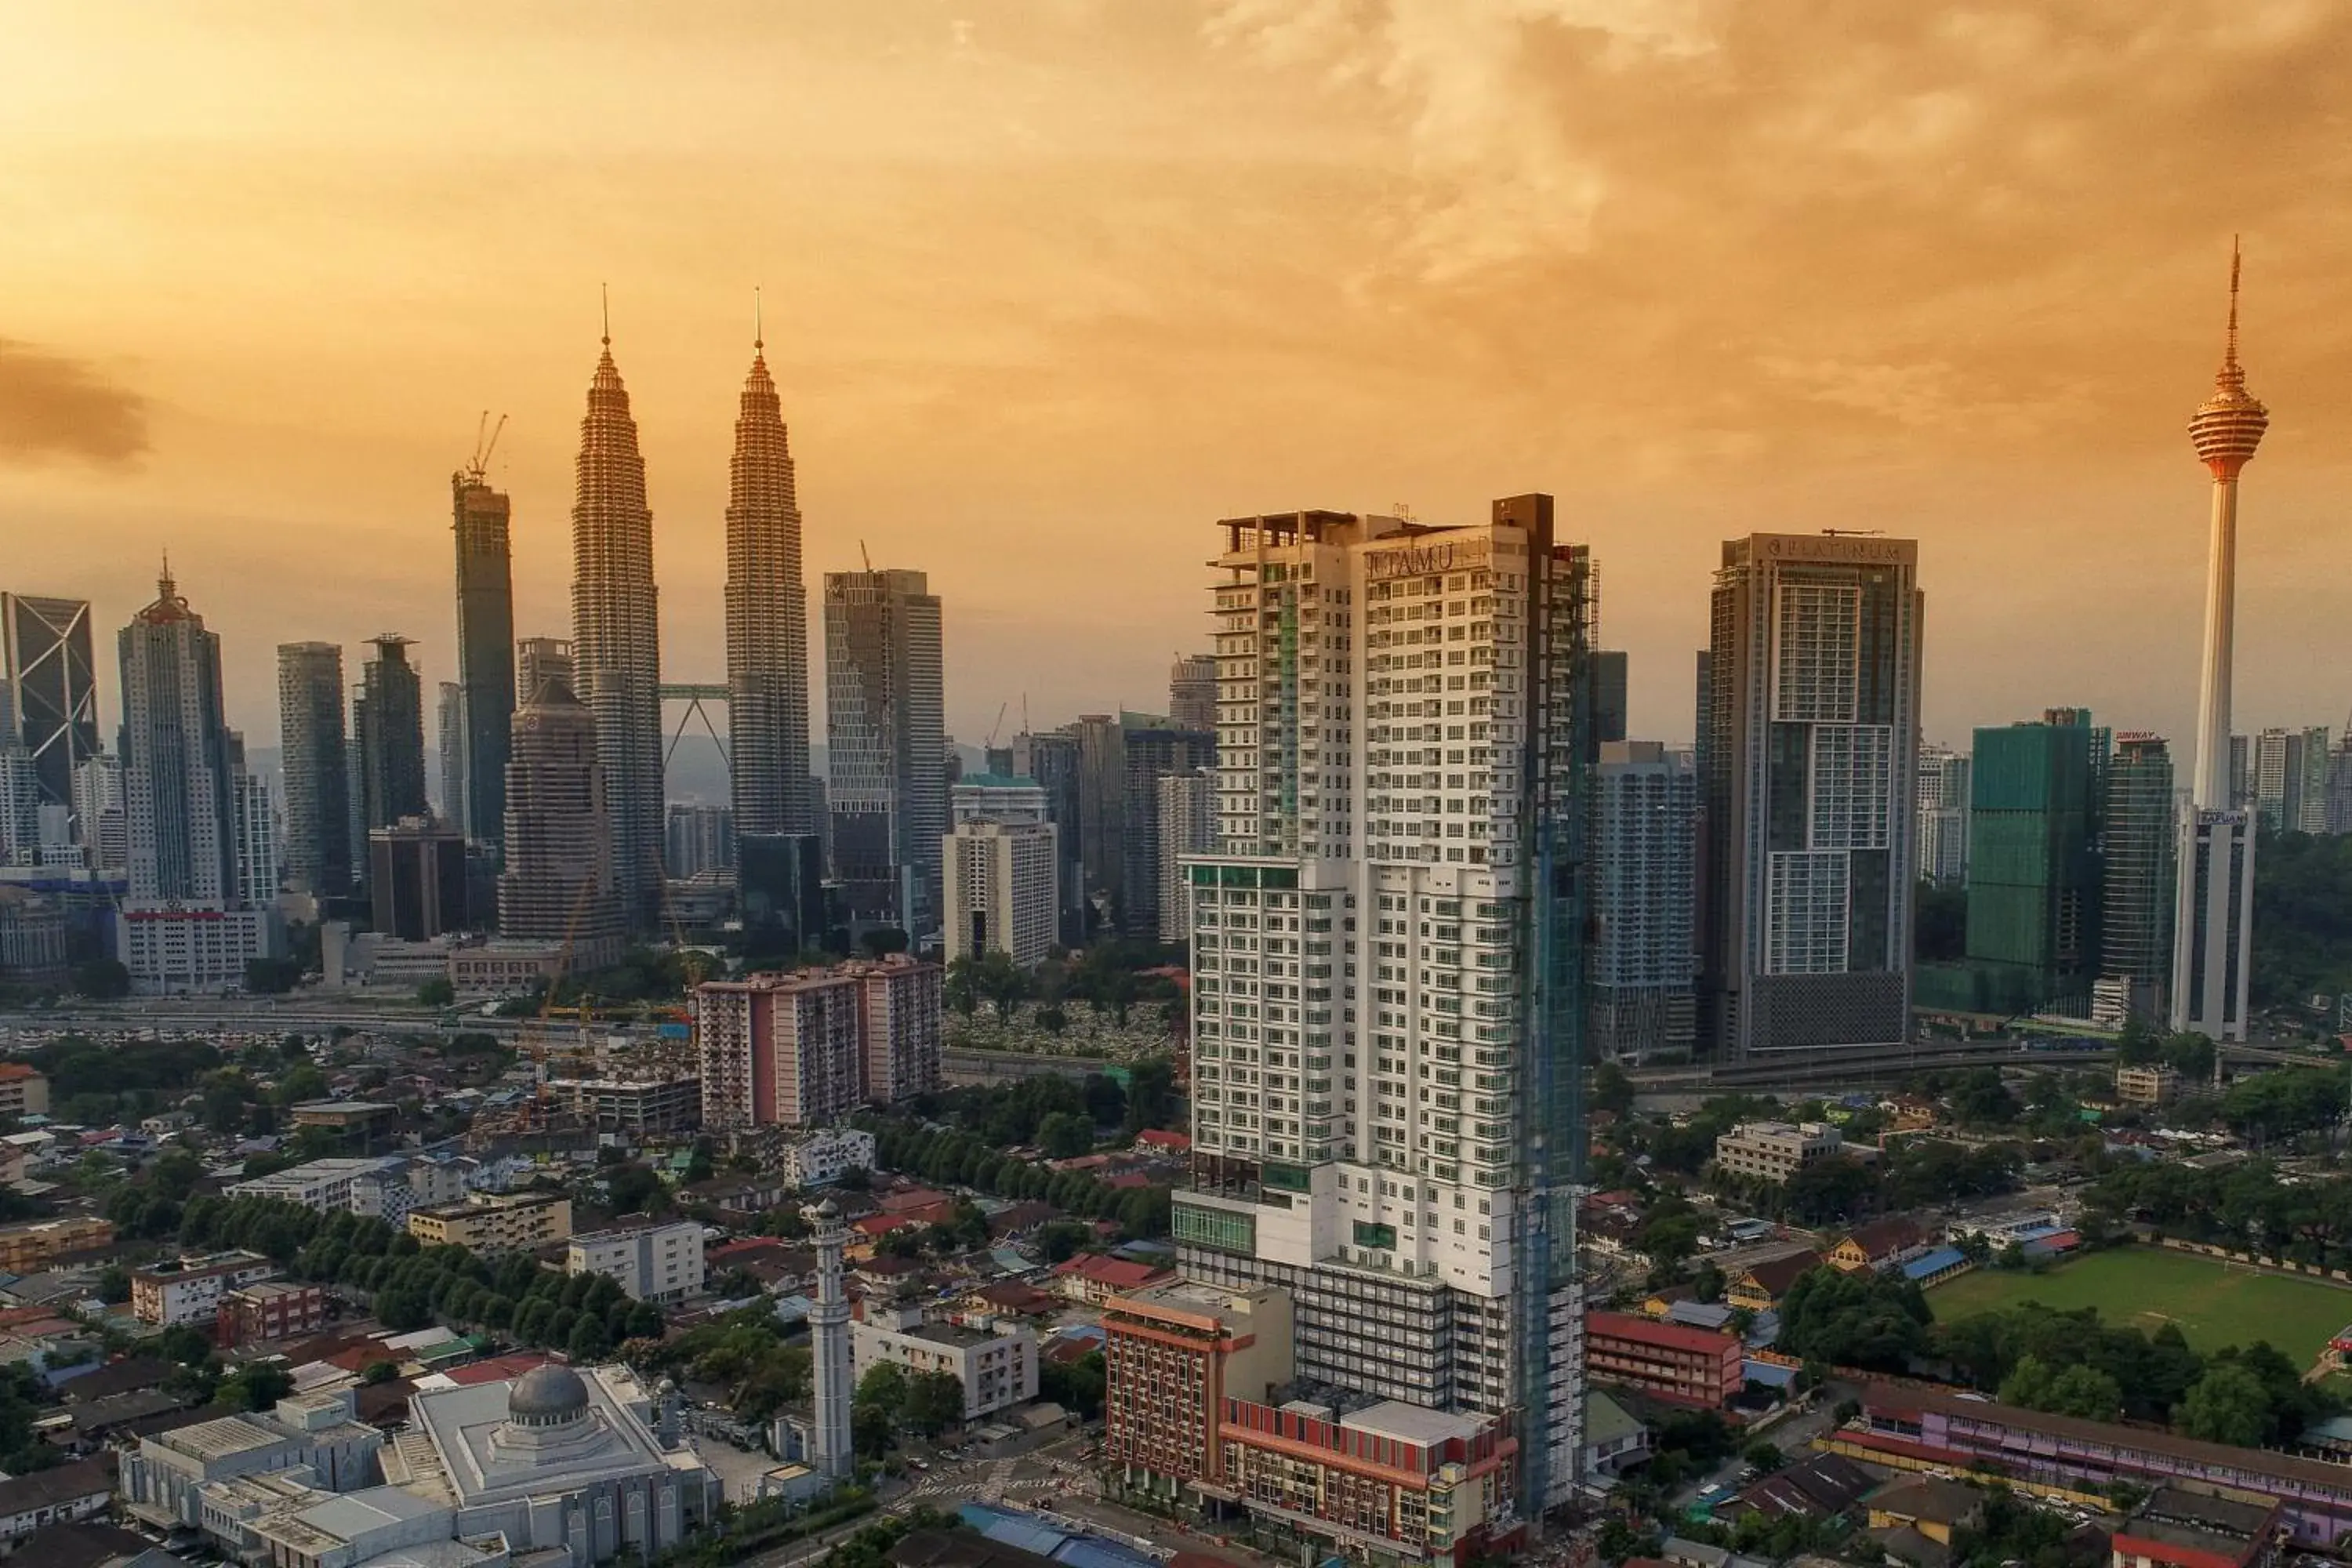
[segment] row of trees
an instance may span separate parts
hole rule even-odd
[[[184,1210],[181,1237],[193,1248],[239,1247],[263,1253],[298,1277],[370,1295],[375,1314],[388,1328],[405,1331],[438,1322],[505,1335],[525,1345],[562,1351],[578,1362],[608,1356],[625,1339],[660,1335],[663,1321],[657,1307],[631,1300],[614,1281],[602,1275],[566,1276],[545,1270],[528,1254],[490,1261],[460,1247],[421,1247],[415,1238],[378,1219],[341,1212],[326,1215],[282,1200],[204,1196],[190,1199]]]
[[[1779,1350],[1811,1362],[1897,1374],[1929,1369],[2013,1405],[2103,1421],[2123,1419],[2167,1425],[2185,1436],[2242,1446],[2284,1445],[2341,1405],[2321,1385],[2306,1384],[2291,1360],[2262,1340],[2200,1356],[2168,1322],[2151,1333],[2103,1321],[2095,1307],[2062,1312],[2034,1302],[1938,1322],[1915,1283],[1865,1270],[1848,1274],[1823,1268],[1799,1279],[1783,1300]]]
[[[881,1117],[867,1117],[860,1122],[877,1137],[877,1161],[880,1167],[917,1176],[929,1183],[963,1185],[991,1195],[1017,1200],[1041,1200],[1084,1218],[1116,1220],[1131,1239],[1165,1237],[1170,1224],[1171,1188],[1161,1185],[1121,1189],[1078,1172],[1058,1172],[1013,1155],[973,1134]]]
[[[2092,1186],[2086,1197],[2092,1213],[2108,1223],[2147,1223],[2170,1235],[2249,1250],[2275,1260],[2299,1262],[2327,1268],[2352,1267],[2352,1175],[2319,1176],[2285,1184],[2273,1163],[2257,1159],[2230,1169],[2208,1170],[2176,1162],[2130,1162],[2111,1171]]]

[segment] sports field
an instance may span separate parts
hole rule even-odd
[[[2307,1365],[2336,1331],[2352,1322],[2352,1289],[2259,1272],[2204,1257],[2149,1247],[2129,1247],[2094,1253],[2038,1276],[1981,1268],[1928,1291],[1927,1300],[1937,1319],[1949,1320],[2034,1300],[2060,1310],[2095,1305],[2105,1321],[2154,1330],[2168,1321],[2177,1324],[2190,1345],[2200,1352],[2264,1339],[2301,1365]]]

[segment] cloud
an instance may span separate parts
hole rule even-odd
[[[92,365],[26,343],[0,338],[0,464],[28,466],[63,458],[112,468],[132,465],[149,448],[148,404],[142,395],[110,383]]]

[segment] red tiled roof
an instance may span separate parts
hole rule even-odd
[[[1189,1150],[1192,1142],[1188,1135],[1179,1131],[1159,1129],[1145,1129],[1137,1134],[1136,1141],[1139,1144],[1181,1151]]]
[[[1129,1172],[1108,1177],[1105,1184],[1114,1189],[1129,1190],[1149,1186],[1150,1183],[1150,1176],[1139,1172]]]
[[[447,1371],[446,1375],[461,1386],[473,1386],[488,1383],[514,1379],[539,1366],[553,1363],[557,1358],[542,1352],[517,1352],[471,1363]]]
[[[898,1229],[926,1223],[902,1214],[880,1214],[866,1216],[851,1223],[851,1228],[869,1237],[879,1237]]]
[[[1776,1297],[1783,1292],[1799,1279],[1822,1264],[1821,1254],[1808,1250],[1757,1263],[1743,1270],[1740,1278],[1752,1280],[1763,1290]]]
[[[1586,1315],[1587,1336],[1602,1336],[1660,1347],[1719,1356],[1728,1348],[1737,1352],[1739,1341],[1707,1330],[1664,1322],[1635,1314],[1593,1310]]]
[[[1081,1253],[1055,1267],[1055,1275],[1062,1277],[1076,1275],[1114,1289],[1129,1290],[1142,1288],[1172,1271],[1149,1265],[1088,1253]]]
[[[918,1188],[912,1190],[884,1194],[879,1201],[879,1209],[887,1215],[926,1207],[934,1204],[951,1203],[950,1194],[928,1188]]]

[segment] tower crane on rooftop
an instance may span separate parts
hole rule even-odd
[[[495,427],[489,425],[489,411],[483,410],[478,422],[476,446],[464,471],[469,480],[478,484],[485,482],[488,462],[508,417],[505,414],[499,415]]]

